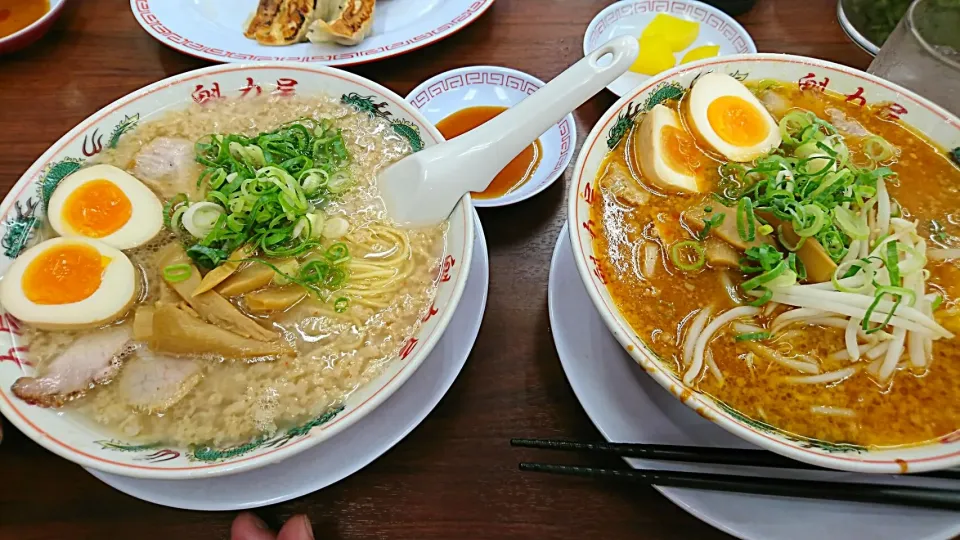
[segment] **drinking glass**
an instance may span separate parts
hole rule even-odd
[[[960,115],[960,0],[915,0],[882,47],[867,71],[911,90],[931,100],[956,115]]]

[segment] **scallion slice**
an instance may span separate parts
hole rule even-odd
[[[699,242],[691,240],[685,240],[673,244],[670,249],[670,259],[676,267],[684,271],[694,271],[703,268],[706,262],[704,246]]]
[[[188,264],[175,264],[173,265],[169,265],[163,268],[163,276],[165,280],[170,283],[175,283],[183,281],[190,278],[192,274],[192,267]]]
[[[769,339],[771,334],[768,332],[753,332],[751,333],[747,333],[739,334],[735,336],[735,341],[739,342],[742,341],[759,341]]]

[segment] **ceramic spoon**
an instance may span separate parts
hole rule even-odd
[[[609,41],[563,72],[539,90],[508,110],[476,128],[454,139],[430,147],[404,158],[382,171],[378,177],[378,186],[389,216],[401,226],[413,228],[437,224],[447,218],[459,201],[466,193],[483,191],[507,164],[553,125],[628,70],[640,51],[636,38],[624,36]]]

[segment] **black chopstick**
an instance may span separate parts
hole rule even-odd
[[[510,441],[512,446],[531,448],[613,455],[636,458],[680,462],[707,464],[749,466],[773,468],[816,470],[832,470],[801,462],[765,450],[749,449],[737,449],[637,443],[580,442],[548,439],[531,439],[515,438]],[[909,474],[913,476],[960,480],[960,470],[946,470]]]
[[[898,505],[960,511],[960,491],[901,486],[817,481],[672,471],[632,469],[608,469],[536,463],[520,463],[520,470],[594,478],[612,478],[637,482],[650,485],[801,498],[835,500]]]

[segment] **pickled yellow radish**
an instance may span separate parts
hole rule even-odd
[[[707,58],[718,56],[720,47],[719,45],[703,45],[689,50],[685,53],[679,64],[683,64]]]
[[[657,36],[664,40],[670,48],[671,52],[680,52],[691,46],[698,36],[700,23],[686,20],[670,15],[661,13],[655,16],[653,20],[643,31],[641,38]]]
[[[634,72],[646,75],[654,75],[671,68],[676,65],[676,60],[669,44],[662,38],[658,36],[644,37],[639,38],[640,50],[637,60],[631,65],[630,70]]]

